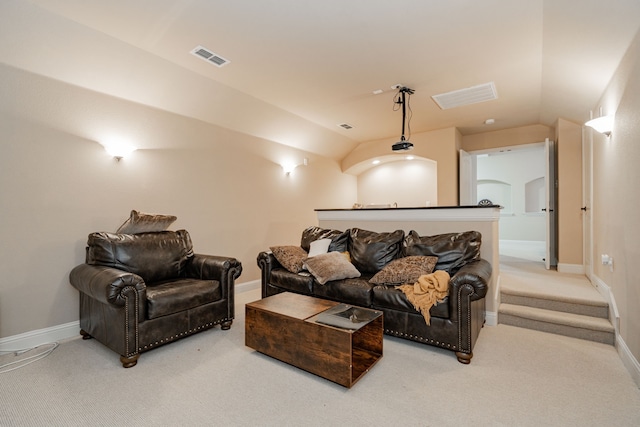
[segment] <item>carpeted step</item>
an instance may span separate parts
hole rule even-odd
[[[498,323],[531,329],[598,342],[613,345],[615,341],[615,331],[613,325],[606,319],[595,317],[544,309],[528,306],[510,304],[504,302],[500,305]]]
[[[501,291],[501,302],[508,304],[519,305],[582,315],[608,319],[608,313],[609,309],[608,304],[604,299],[600,300],[594,299],[584,299],[555,295],[551,295],[512,289],[503,288]]]

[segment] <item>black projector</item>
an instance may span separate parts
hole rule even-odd
[[[403,151],[410,150],[414,147],[412,143],[408,141],[402,140],[392,145],[392,150],[395,151]]]

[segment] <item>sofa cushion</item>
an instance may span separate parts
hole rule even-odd
[[[368,281],[370,277],[364,277],[347,279],[327,282],[325,285],[316,285],[314,288],[314,295],[318,297],[332,300],[363,307],[370,307],[372,303],[372,286]]]
[[[432,273],[437,262],[438,258],[433,256],[406,256],[408,257],[399,258],[392,261],[370,279],[370,283],[375,284],[412,284],[418,281],[420,276]]]
[[[303,267],[310,272],[315,278],[318,283],[324,284],[330,281],[360,277],[361,274],[352,263],[349,262],[344,254],[339,252],[328,252],[328,253],[315,256],[306,260]]]
[[[151,319],[183,311],[222,299],[222,293],[219,282],[215,280],[183,279],[161,282],[147,287],[147,318]]]
[[[277,246],[269,247],[276,259],[284,268],[293,273],[299,273],[303,268],[303,264],[308,255],[306,251],[300,247],[288,245],[289,246]]]
[[[270,282],[271,285],[293,292],[311,295],[313,290],[314,280],[313,276],[310,273],[304,272],[297,274],[292,273],[283,268],[278,268],[271,271]]]
[[[116,234],[133,234],[145,232],[157,232],[166,230],[172,223],[176,221],[177,217],[172,215],[150,214],[132,210],[128,219],[120,226],[116,232]]]
[[[377,285],[372,288],[372,306],[377,309],[389,309],[416,314],[420,314],[408,300],[403,292],[395,286],[391,285]],[[443,302],[433,306],[429,312],[432,317],[436,317],[448,319],[449,317],[449,309],[448,297],[446,297]]]
[[[351,228],[349,238],[349,251],[351,256],[352,262],[360,272],[375,274],[400,254],[401,244],[404,238],[404,230],[397,230],[393,232],[376,232],[355,228]]]
[[[343,232],[338,230],[321,228],[316,226],[311,226],[304,230],[303,230],[301,238],[301,246],[305,251],[309,252],[311,242],[322,239],[328,238],[332,241],[328,249],[329,252],[334,251],[342,252],[347,251],[348,240],[349,234],[349,230]]]
[[[154,282],[178,278],[183,276],[188,259],[193,257],[193,249],[190,237],[186,230],[131,234],[117,234],[105,232],[91,233],[88,238],[86,258],[86,263],[92,265],[100,265],[112,267],[139,275],[148,284]]]
[[[404,256],[420,255],[427,256],[434,256],[438,257],[438,261],[435,267],[436,270],[445,270],[452,276],[457,270],[467,263],[474,260],[480,259],[481,233],[474,231],[470,231],[459,233],[452,233],[429,236],[419,236],[417,232],[413,230],[405,238],[402,251]]]

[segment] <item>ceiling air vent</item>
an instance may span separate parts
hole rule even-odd
[[[221,67],[230,63],[230,61],[202,46],[198,46],[192,50],[191,53],[196,56],[204,60],[217,66],[217,67]]]
[[[338,124],[338,126],[344,128],[344,129],[348,130],[353,128],[354,127],[346,123],[341,123],[343,124]]]
[[[432,98],[438,105],[442,109],[449,109],[476,103],[488,101],[497,99],[497,94],[494,83],[492,82],[484,84],[432,96]]]

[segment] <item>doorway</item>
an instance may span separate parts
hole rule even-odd
[[[529,260],[544,263],[547,269],[557,266],[557,251],[556,208],[555,148],[552,140],[539,143],[460,153],[460,205],[475,205],[488,202],[502,206],[499,229],[501,251],[513,252],[513,250],[526,252]]]

